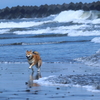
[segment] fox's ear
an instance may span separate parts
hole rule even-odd
[[[28,52],[28,51],[29,50],[25,51]]]

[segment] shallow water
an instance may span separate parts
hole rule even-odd
[[[8,100],[6,99],[14,100],[18,100],[16,99],[23,100],[28,100],[26,99],[33,100],[33,98],[36,100],[37,100],[42,98],[47,100],[51,99],[58,100],[67,99],[71,100],[74,99],[78,100],[82,99],[89,100],[93,99],[94,100],[99,100],[100,96],[99,94],[100,90],[100,88],[96,90],[95,83],[89,84],[90,83],[88,80],[88,84],[89,85],[83,84],[84,85],[79,84],[79,85],[68,84],[62,83],[62,81],[66,81],[69,79],[68,76],[71,77],[75,77],[75,82],[77,82],[77,77],[78,79],[80,74],[80,79],[84,78],[83,77],[82,75],[86,75],[87,76],[83,79],[90,77],[87,75],[94,75],[96,72],[99,73],[99,69],[98,67],[96,68],[88,66],[81,64],[73,63],[75,64],[61,63],[63,64],[59,63],[44,63],[41,69],[41,73],[37,73],[37,69],[35,67],[35,71],[33,74],[32,72],[29,68],[28,70],[28,64],[0,64],[0,71],[1,69],[0,78],[0,98],[3,100]],[[60,81],[60,83],[56,83],[59,81]],[[100,80],[97,79],[97,81],[100,81]],[[94,78],[92,77],[92,79],[96,79]],[[82,81],[78,80],[80,81],[79,83]],[[53,81],[54,83],[51,82]],[[54,79],[56,80],[53,80]]]

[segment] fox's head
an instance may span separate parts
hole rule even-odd
[[[27,59],[29,59],[30,60],[33,56],[33,52],[31,51],[26,51],[26,55]]]

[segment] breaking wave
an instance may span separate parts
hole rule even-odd
[[[0,22],[0,28],[23,28],[36,26],[41,25],[45,23],[48,23],[49,21],[36,22],[34,21],[25,21],[19,22],[15,22],[11,21],[13,22]]]
[[[34,30],[24,31],[15,31],[12,33],[20,35],[23,34],[44,34],[42,35],[47,34],[45,35],[49,34],[48,35],[53,33],[54,34],[68,34],[68,36],[100,36],[100,32],[97,30],[92,30],[94,31],[90,30],[92,31],[88,30],[83,30],[85,29],[81,30],[80,28],[84,28],[84,27],[86,28],[87,27],[89,27],[87,26],[85,27],[85,26],[84,25],[80,26],[76,26],[78,25],[74,26],[69,27],[71,26],[67,27],[62,26],[64,27],[59,27],[51,28],[49,27],[45,29]]]
[[[56,17],[54,20],[54,21],[63,22],[73,22],[84,23],[88,23],[83,20],[93,20],[93,22],[96,23],[97,22],[98,23],[100,23],[100,22],[98,22],[97,21],[95,22],[95,20],[95,19],[99,19],[100,21],[99,17],[100,19],[100,11],[86,11],[80,10],[74,11],[75,10],[71,10],[67,11],[63,11],[57,16]]]
[[[100,67],[100,50],[99,50],[96,52],[97,53],[88,57],[83,57],[75,59],[75,60],[85,63],[87,65],[96,67]]]
[[[85,30],[86,31],[79,30],[81,31],[74,30],[67,32],[69,33],[68,36],[100,36],[100,32],[96,30],[91,31]]]
[[[92,39],[91,42],[98,43],[100,43],[100,37],[96,37]]]
[[[66,86],[81,87],[85,88],[89,91],[94,92],[100,92],[100,74],[90,74],[84,75],[86,74],[82,75],[78,74],[80,75],[66,75],[62,76],[64,75],[56,76],[52,76],[40,78],[39,80],[35,80],[33,81],[41,85],[50,86]]]
[[[73,33],[73,36],[76,31],[81,28],[89,27],[88,25],[71,25],[71,26],[67,26],[67,27],[66,26],[60,26],[60,27],[47,27],[47,28],[38,29],[38,30],[26,30],[24,31],[22,30],[20,31],[19,29],[18,31],[15,30],[15,31],[12,33],[21,35],[20,34],[45,34],[45,33],[48,34],[49,33],[50,34],[50,33],[54,33],[54,34],[66,34],[69,33],[69,36],[70,34]],[[83,35],[79,32],[80,35]],[[89,31],[88,31],[89,32]],[[83,32],[84,33],[84,32]],[[89,34],[90,34],[90,33]],[[95,33],[96,34],[96,33]],[[77,34],[76,35],[77,35]],[[84,34],[83,34],[84,35]],[[88,34],[87,35],[88,35]],[[93,34],[92,35],[93,35]]]

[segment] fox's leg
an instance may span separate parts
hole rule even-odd
[[[37,65],[36,65],[38,69],[38,72],[40,72],[40,68],[42,64],[42,62],[43,61],[39,60]]]
[[[32,69],[32,72],[34,72],[33,66],[30,65],[29,69]]]
[[[29,66],[29,69],[32,69],[32,66],[36,65],[33,63]]]
[[[40,72],[40,68],[38,68],[37,72]]]
[[[34,72],[33,66],[32,68],[32,72]]]

